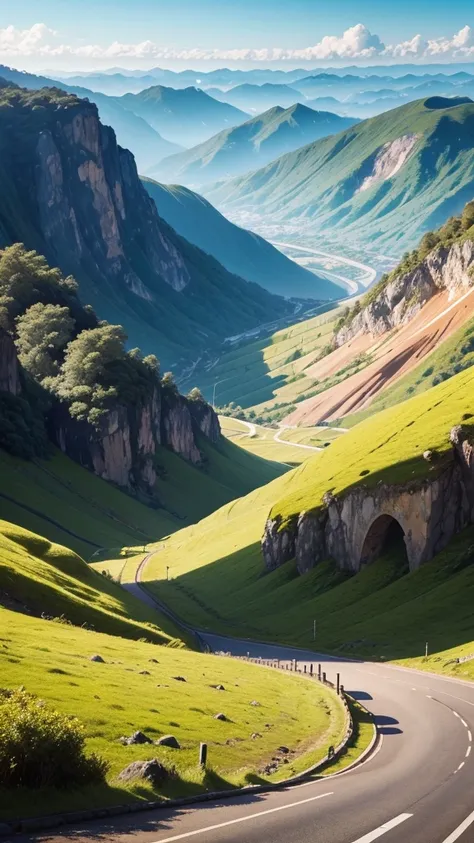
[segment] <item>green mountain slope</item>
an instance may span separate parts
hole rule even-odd
[[[177,144],[190,146],[200,143],[225,127],[234,126],[244,121],[248,117],[246,113],[226,103],[218,102],[201,90],[194,87],[190,87],[179,90],[157,85],[135,94],[127,94],[119,98],[119,103],[143,118],[166,139]]]
[[[0,605],[26,612],[38,616],[62,617],[74,625],[92,627],[97,631],[137,640],[144,637],[158,644],[171,644],[179,636],[179,632],[166,616],[162,616],[142,603],[115,583],[97,573],[72,551],[41,536],[6,521],[0,520]]]
[[[363,122],[333,137],[324,139],[282,157],[257,172],[206,189],[206,195],[215,205],[256,211],[277,221],[294,220],[299,217],[311,220],[315,231],[324,233],[330,239],[341,244],[349,237],[358,243],[389,249],[398,254],[415,244],[426,229],[436,227],[454,213],[458,213],[474,193],[474,150],[472,144],[474,125],[474,103],[466,99],[453,100],[435,97],[406,105]]]
[[[142,178],[142,183],[155,203],[161,217],[176,231],[188,241],[214,257],[229,271],[248,281],[254,281],[274,294],[304,298],[321,299],[336,298],[342,294],[342,288],[314,274],[295,263],[261,237],[232,223],[201,196],[184,187],[159,184],[151,179]]]
[[[339,572],[329,560],[300,577],[291,562],[264,576],[260,542],[267,516],[280,517],[286,522],[296,518],[301,511],[317,510],[329,488],[336,496],[359,484],[376,486],[381,482],[400,483],[425,478],[432,468],[422,455],[427,448],[437,452],[443,460],[454,460],[448,436],[453,425],[468,425],[474,408],[472,393],[474,374],[472,368],[428,391],[359,425],[293,471],[157,545],[157,550],[145,571],[147,585],[178,612],[195,623],[235,634],[276,638],[310,646],[313,618],[318,617],[325,631],[319,645],[333,648],[362,637],[358,630],[351,634],[351,620],[366,630],[365,635],[377,644],[378,650],[368,643],[373,656],[379,652],[395,659],[416,654],[416,611],[428,622],[429,611],[450,594],[449,623],[441,630],[437,613],[431,614],[430,629],[440,649],[462,645],[474,637],[472,613],[467,624],[465,587],[474,588],[472,561],[472,527],[459,534],[441,555],[406,577],[403,565],[379,562],[347,580],[347,573]],[[405,584],[391,601],[389,590],[383,612],[394,612],[377,633],[377,623],[383,624],[382,610],[377,608],[378,588],[387,586],[401,575]],[[410,622],[405,639],[401,636],[399,619],[404,601],[410,605]],[[164,595],[163,583],[166,565],[173,563],[174,579]],[[410,590],[410,582],[420,583],[421,603]],[[440,589],[431,602],[428,592],[438,577]],[[466,628],[456,627],[456,611],[466,618]],[[315,598],[322,592],[329,592],[319,610]],[[342,615],[331,615],[346,606],[347,615],[342,626]],[[209,608],[218,606],[218,613],[210,619]],[[371,595],[366,604],[356,602]],[[360,642],[360,651],[366,652],[366,645]],[[450,577],[458,571],[456,583]]]
[[[148,171],[147,175],[162,181],[191,185],[197,185],[238,175],[262,166],[279,156],[323,137],[335,134],[354,124],[356,120],[321,111],[317,112],[297,102],[285,110],[277,106],[235,128],[225,130],[209,140],[191,149],[167,158]]]

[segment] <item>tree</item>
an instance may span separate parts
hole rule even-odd
[[[470,201],[465,207],[462,216],[462,227],[465,232],[474,226],[474,201]]]
[[[188,399],[192,401],[199,401],[204,402],[204,398],[202,394],[202,393],[198,387],[194,387],[188,394]]]
[[[22,366],[37,380],[41,382],[47,377],[54,377],[58,373],[61,353],[71,338],[75,324],[69,312],[68,308],[57,305],[37,303],[28,308],[25,313],[16,319],[17,337],[15,343]]]
[[[174,379],[174,376],[172,372],[166,372],[163,376],[161,381],[162,387],[166,390],[177,393],[178,389]]]
[[[44,257],[33,251],[28,251],[23,244],[17,243],[0,252],[0,308],[3,322],[8,321],[12,328],[14,318],[25,311],[28,307],[40,301],[44,303],[64,303],[71,297],[76,297],[78,287],[76,281],[71,277],[64,277],[58,268],[51,268]]]

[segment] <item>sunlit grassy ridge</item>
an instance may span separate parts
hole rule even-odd
[[[337,570],[330,560],[301,577],[292,561],[270,573],[265,573],[260,543],[268,513],[281,516],[284,524],[303,510],[318,508],[327,489],[342,496],[352,485],[419,481],[447,465],[451,458],[450,429],[459,422],[468,428],[474,416],[474,371],[470,369],[401,405],[385,411],[331,442],[330,447],[310,458],[298,468],[159,544],[144,573],[147,587],[192,624],[232,634],[298,644],[302,646],[397,659],[416,657],[423,652],[424,641],[420,641],[420,628],[438,652],[455,647],[468,648],[474,637],[474,623],[471,610],[474,593],[474,536],[471,528],[461,533],[441,555],[412,574],[406,573],[406,560],[398,556],[382,559],[353,578]],[[422,455],[427,448],[438,452],[433,462],[427,462]],[[318,633],[315,646],[312,639],[313,622],[316,618]],[[172,579],[166,583],[167,565]],[[456,673],[456,665],[447,668]]]
[[[0,604],[11,606],[38,616],[63,617],[64,621],[80,626],[84,624],[97,630],[126,638],[144,638],[162,644],[174,644],[179,632],[168,619],[149,608],[116,584],[93,570],[74,552],[45,538],[5,521],[0,521]]]
[[[220,407],[232,402],[245,407],[260,405],[270,408],[281,402],[289,403],[313,383],[311,378],[298,378],[304,360],[307,366],[315,359],[332,336],[334,322],[342,311],[342,307],[327,305],[321,308],[322,313],[293,326],[277,331],[270,337],[250,342],[224,353],[209,371],[198,371],[193,375],[208,400],[213,400],[213,388],[216,383],[216,404]]]

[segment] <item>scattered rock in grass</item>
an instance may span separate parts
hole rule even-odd
[[[210,687],[216,690],[221,691],[225,691],[225,687],[223,685],[219,684],[217,685],[211,685]]]
[[[186,682],[187,681],[184,677],[180,676],[176,676],[172,677],[174,680],[182,682]]]
[[[153,663],[158,664],[159,662],[158,660],[154,658],[150,658],[148,661],[151,663]]]
[[[100,700],[98,699],[100,699],[100,696],[98,695],[94,695],[94,699]]]
[[[178,741],[175,736],[171,735],[165,735],[156,740],[155,744],[159,746],[164,746],[169,748],[180,749],[180,745]]]
[[[170,686],[166,684],[157,684],[156,687],[158,688],[162,687],[160,688],[167,688]]]
[[[270,729],[268,728],[272,728],[272,724],[267,723],[266,725],[265,723],[265,728]]]
[[[254,700],[249,704],[255,707],[259,707],[261,706],[260,702]]]
[[[284,746],[280,746],[277,751],[283,754],[288,754],[290,751],[288,747]]]
[[[150,672],[146,670],[143,670],[138,672],[140,673],[138,674],[143,675],[150,675]]]
[[[130,736],[121,738],[120,741],[126,745],[144,744],[148,744],[153,743],[151,739],[141,731],[138,730]]]
[[[118,778],[123,781],[129,781],[133,779],[146,779],[155,787],[159,787],[170,777],[171,773],[167,768],[156,759],[152,759],[147,761],[135,761],[130,764],[119,774]]]
[[[423,456],[424,460],[428,462],[432,462],[434,460],[435,456],[435,452],[432,450],[427,450],[423,452]]]
[[[90,661],[95,662],[101,663],[105,663],[105,660],[100,655],[96,654],[90,657]]]
[[[221,713],[216,713],[218,714],[214,715],[214,719],[221,721],[227,721],[227,718],[225,714]]]
[[[283,764],[287,764],[289,763],[289,759],[285,757],[284,759],[283,757]]]
[[[259,733],[252,733],[251,738],[252,739],[254,740],[262,737],[263,736]]]

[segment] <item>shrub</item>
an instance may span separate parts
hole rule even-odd
[[[86,757],[83,727],[77,719],[50,709],[44,702],[20,688],[16,690],[0,689],[0,786],[4,788],[40,788],[47,787],[70,788],[104,781],[108,766],[106,762],[95,754]]]

